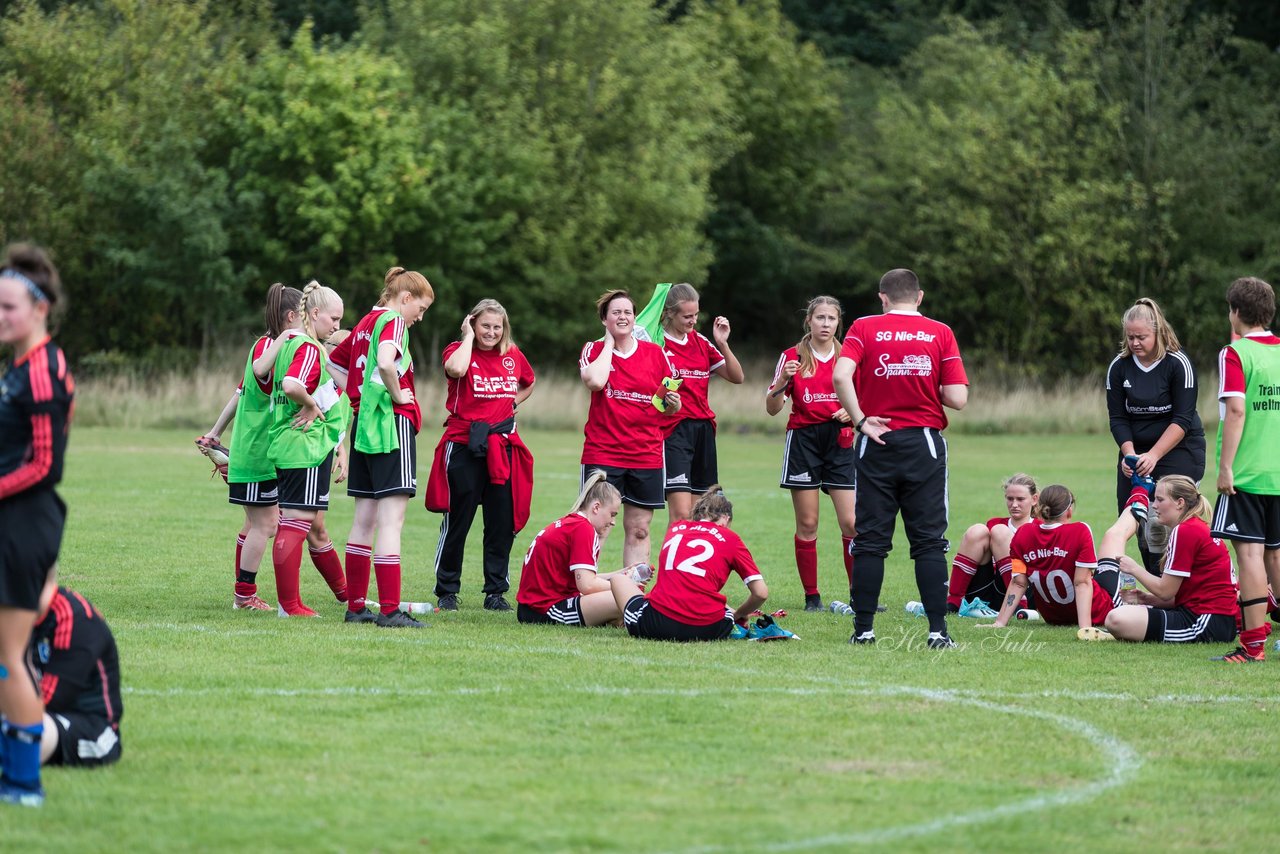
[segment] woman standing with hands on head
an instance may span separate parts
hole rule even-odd
[[[409,498],[416,494],[416,437],[421,425],[421,414],[414,392],[413,365],[408,346],[408,328],[420,320],[434,300],[434,291],[424,275],[394,266],[384,276],[384,288],[379,302],[358,324],[330,356],[340,375],[346,377],[346,390],[355,414],[351,430],[352,440],[348,494],[355,498],[355,512],[346,550],[348,609],[344,619],[350,623],[371,623],[390,628],[419,628],[426,625],[398,609],[401,598],[400,537]],[[366,607],[371,562],[376,573],[381,614],[375,615]]]
[[[1113,359],[1107,371],[1106,394],[1111,433],[1119,449],[1117,484],[1117,512],[1123,511],[1133,486],[1142,480],[1150,491],[1154,481],[1168,474],[1181,474],[1198,483],[1205,472],[1206,440],[1197,408],[1197,384],[1194,368],[1155,300],[1143,297],[1126,311],[1122,319],[1123,339],[1119,354]],[[1138,545],[1148,572],[1159,574],[1159,548],[1151,549],[1147,541],[1162,547],[1164,527],[1150,524]]]
[[[340,483],[346,478],[347,454],[344,442],[351,406],[327,368],[328,359],[321,343],[338,328],[344,310],[341,298],[331,289],[313,280],[304,288],[300,308],[293,324],[270,346],[264,356],[274,355],[273,386],[268,457],[276,467],[281,517],[272,552],[280,617],[313,617],[318,615],[300,601],[299,576],[303,545],[317,515],[328,509],[331,475]],[[332,588],[339,581],[326,579]]]
[[[699,313],[699,293],[689,283],[672,285],[667,294],[661,321],[664,332],[663,349],[677,370],[681,385],[681,409],[675,419],[667,424],[664,445],[665,491],[670,521],[689,519],[695,497],[705,494],[711,486],[719,481],[717,456],[715,415],[709,404],[708,392],[711,375],[718,375],[737,385],[745,380],[742,367],[729,347],[730,324],[726,317],[716,316],[713,325],[714,344],[696,330]]]
[[[437,447],[426,491],[427,510],[444,513],[435,563],[437,604],[441,610],[457,610],[464,548],[478,506],[484,509],[484,609],[495,611],[512,610],[504,595],[509,590],[508,567],[514,536],[528,520],[532,491],[533,457],[516,432],[515,411],[532,393],[535,373],[518,347],[513,344],[509,318],[504,307],[494,299],[482,299],[463,320],[460,340],[446,346],[442,359],[448,380],[445,429]]]
[[[621,495],[625,541],[623,550],[624,566],[650,562],[650,527],[653,511],[664,506],[663,446],[665,419],[674,417],[683,403],[678,391],[666,389],[664,380],[676,378],[677,371],[663,350],[656,344],[635,338],[635,306],[627,290],[613,290],[602,295],[595,304],[606,333],[603,340],[588,342],[583,348],[579,365],[581,378],[592,394],[585,428],[581,476],[584,486],[591,471],[600,469]]]
[[[839,302],[828,295],[812,299],[806,309],[803,337],[797,345],[782,352],[765,400],[768,415],[777,415],[789,399],[791,403],[784,453],[781,487],[790,490],[796,522],[794,542],[796,564],[804,591],[806,612],[823,609],[818,584],[817,538],[819,515],[818,489],[831,495],[842,537],[844,566],[851,583],[853,562],[850,549],[855,532],[855,456],[853,450],[854,433],[849,415],[838,400],[833,381],[833,369],[842,344],[838,337],[843,312]]]

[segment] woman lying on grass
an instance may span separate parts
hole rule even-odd
[[[1140,532],[1148,514],[1146,490],[1136,487],[1124,512],[1103,537],[1100,547],[1099,574],[1109,570],[1131,574],[1147,590],[1123,592],[1123,604],[1106,615],[1105,626],[1117,638],[1133,641],[1194,642],[1229,642],[1236,636],[1237,591],[1228,548],[1210,534],[1211,507],[1188,476],[1168,474],[1157,483],[1150,510],[1159,522],[1171,529],[1160,564],[1164,573],[1156,577],[1124,553],[1125,543]]]
[[[741,624],[767,600],[768,589],[750,552],[739,536],[729,529],[734,508],[717,483],[693,505],[690,521],[677,522],[669,529],[660,553],[660,573],[653,592],[646,597],[636,583],[625,574],[614,574],[610,580],[613,597],[630,634],[635,637],[682,642],[721,640],[728,638],[736,622]],[[750,591],[746,599],[736,610],[729,609],[721,589],[733,571],[741,577]]]

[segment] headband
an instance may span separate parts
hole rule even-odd
[[[26,286],[32,297],[38,301],[49,302],[50,300],[48,295],[38,284],[28,277],[18,271],[11,268],[0,269],[0,278],[10,278],[18,281]]]

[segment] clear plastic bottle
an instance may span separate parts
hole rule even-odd
[[[1036,610],[1028,608],[1020,608],[1015,613],[1016,620],[1037,621],[1042,621],[1043,618],[1040,615]]]
[[[831,600],[829,604],[829,608],[832,613],[840,615],[851,615],[854,613],[852,607],[847,603],[837,600]]]
[[[640,563],[633,566],[628,573],[630,580],[639,585],[644,585],[651,579],[653,574],[652,569],[647,563]]]
[[[906,612],[915,616],[924,616],[925,612],[923,603],[913,600],[906,603],[904,607]]]
[[[412,614],[429,614],[434,613],[436,609],[434,605],[428,601],[420,602],[401,601],[398,606],[398,610]],[[366,600],[366,606],[370,609],[375,611],[380,608],[380,604],[372,600]]]

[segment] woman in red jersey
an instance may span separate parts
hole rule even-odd
[[[1073,521],[1074,496],[1067,487],[1055,483],[1042,491],[1035,512],[1041,524],[1020,526],[1011,541],[1012,577],[998,617],[993,624],[980,624],[984,627],[1002,627],[1008,624],[1029,586],[1034,587],[1037,610],[1044,621],[1052,625],[1077,625],[1080,640],[1109,640],[1112,636],[1095,628],[1101,626],[1117,601],[1116,573],[1107,573],[1106,588],[1092,574],[1097,565],[1092,534],[1087,524]]]
[[[735,623],[742,623],[768,599],[768,588],[749,550],[738,535],[730,530],[734,510],[718,484],[712,485],[693,507],[691,519],[671,525],[660,553],[658,579],[652,592],[647,595],[626,574],[615,574],[610,581],[614,598],[629,632],[633,637],[682,642],[722,640],[729,637]],[[727,600],[721,590],[732,572],[739,575],[749,591],[745,601],[735,610],[727,607]]]
[[[682,405],[680,392],[666,388],[663,381],[676,378],[677,371],[659,345],[636,339],[634,302],[625,290],[605,292],[597,301],[598,313],[606,333],[603,340],[588,342],[583,348],[579,365],[582,380],[592,393],[584,434],[584,444],[581,459],[583,484],[591,470],[602,470],[621,495],[625,541],[623,550],[624,566],[650,562],[649,530],[654,510],[664,506],[663,443],[666,420],[676,415]]]
[[[766,410],[770,416],[778,414],[788,399],[791,403],[780,487],[790,490],[796,522],[794,542],[796,564],[804,591],[806,612],[823,609],[818,586],[817,538],[819,515],[818,489],[830,495],[841,531],[845,572],[852,581],[852,557],[849,550],[855,533],[855,456],[853,450],[854,433],[848,413],[839,405],[833,382],[833,369],[840,350],[839,332],[843,312],[837,299],[820,295],[809,302],[804,323],[805,334],[797,345],[782,352],[766,396]]]
[[[727,318],[718,316],[713,321],[714,344],[696,330],[699,313],[699,293],[689,283],[672,285],[666,296],[661,321],[664,333],[662,344],[682,383],[680,412],[666,427],[664,446],[665,490],[669,520],[674,521],[688,519],[696,497],[705,494],[710,486],[718,481],[715,415],[709,404],[708,393],[711,376],[717,375],[734,384],[741,384],[745,378],[742,367],[729,347],[730,324]]]
[[[1122,604],[1106,615],[1106,628],[1117,638],[1130,641],[1195,642],[1228,642],[1235,638],[1239,608],[1236,581],[1228,549],[1222,541],[1213,537],[1208,524],[1213,511],[1189,476],[1169,474],[1158,481],[1150,509],[1160,523],[1172,529],[1161,561],[1163,575],[1154,575],[1123,553],[1125,542],[1139,532],[1143,513],[1124,512],[1101,541],[1100,574],[1106,567],[1133,576],[1147,591],[1122,592]],[[1145,490],[1137,489],[1131,501],[1144,502]]]
[[[1011,476],[1003,482],[1004,498],[1008,515],[972,525],[966,530],[953,561],[947,603],[948,613],[958,613],[962,616],[991,617],[993,608],[998,608],[1004,600],[1011,576],[1010,547],[1013,535],[1020,526],[1033,521],[1031,512],[1038,498],[1036,483],[1030,475],[1019,473]],[[969,608],[962,607],[970,595]]]
[[[533,459],[516,431],[515,408],[530,396],[535,381],[534,372],[520,349],[513,342],[509,318],[504,307],[494,299],[483,299],[463,318],[461,339],[445,347],[442,359],[448,380],[445,429],[437,446],[426,492],[428,510],[444,513],[436,557],[436,593],[440,610],[457,610],[465,542],[478,507],[484,507],[483,565],[485,610],[511,611],[504,595],[509,590],[508,565],[514,537],[527,521],[532,490]]]
[[[55,575],[67,508],[54,489],[62,476],[75,385],[63,353],[49,338],[50,320],[66,306],[58,272],[43,250],[31,245],[10,245],[0,266],[0,344],[12,348],[12,359],[0,373],[0,802],[39,807],[45,799],[40,777],[40,749],[43,732],[43,705],[27,670],[27,650],[45,585]]]
[[[596,626],[617,621],[621,615],[610,589],[610,579],[626,570],[603,575],[598,574],[599,551],[615,523],[622,501],[620,493],[608,480],[605,471],[590,472],[570,513],[541,530],[534,538],[525,554],[517,596],[517,618],[519,622],[538,624],[555,623],[572,626]]]
[[[337,376],[346,378],[346,390],[355,414],[349,431],[352,436],[347,493],[355,498],[354,518],[346,549],[347,601],[346,623],[373,623],[386,628],[420,628],[423,624],[398,609],[401,598],[400,538],[409,497],[416,495],[416,437],[421,425],[421,412],[415,396],[412,358],[408,348],[408,328],[421,319],[434,300],[434,292],[428,280],[418,272],[394,266],[386,273],[380,302],[355,326],[350,335],[332,351],[331,361]],[[377,578],[380,614],[374,615],[365,605],[372,566]]]

